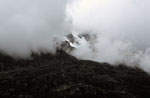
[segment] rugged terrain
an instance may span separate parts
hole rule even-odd
[[[112,66],[106,63],[99,63],[91,61],[85,60],[79,60],[69,55],[65,52],[59,49],[55,55],[49,54],[42,54],[40,55],[32,53],[32,59],[28,60],[23,60],[21,59],[17,60],[3,54],[0,55],[0,98],[59,98],[66,98],[70,97],[81,98],[90,98],[94,97],[101,98],[150,98],[150,75],[141,70],[137,68],[130,68],[123,65],[116,66]]]

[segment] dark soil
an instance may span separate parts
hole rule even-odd
[[[16,60],[8,56],[0,54],[0,98],[59,98],[66,98],[70,97],[77,98],[115,98],[150,98],[150,77],[148,74],[137,68],[132,68],[126,67],[122,65],[116,66],[112,66],[106,63],[99,63],[91,61],[85,60],[79,60],[69,55],[63,51],[59,50],[55,55],[47,54],[43,54],[39,55],[35,54],[32,54],[32,60]]]

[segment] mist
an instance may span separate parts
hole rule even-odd
[[[58,44],[62,41],[63,37],[66,33],[70,31],[71,26],[71,22],[69,20],[66,10],[67,0],[17,0],[0,0],[0,14],[1,12],[0,19],[0,50],[9,55],[16,57],[26,58],[30,56],[31,52],[38,52],[38,53],[42,51],[45,52],[49,52],[54,53]]]
[[[43,0],[45,1],[39,0],[0,0],[0,47],[0,51],[14,57],[28,58],[32,52],[40,53],[41,52],[46,52],[55,53],[57,47],[65,40],[65,36],[71,32],[74,36],[77,43],[79,44],[73,43],[71,44],[76,48],[69,53],[77,58],[82,59],[91,60],[101,62],[106,62],[115,65],[124,64],[128,66],[141,68],[145,71],[150,72],[150,15],[150,1],[148,0]],[[87,38],[83,36],[78,36],[83,34],[88,34],[89,39],[85,39]]]
[[[96,38],[92,38],[84,44],[80,44],[71,54],[79,58],[80,59],[85,59],[92,60],[100,62],[107,62],[114,65],[125,64],[128,66],[135,67],[139,67],[148,72],[150,72],[150,18],[150,1],[148,0],[77,0],[72,3],[72,4],[69,9],[68,9],[72,16],[74,28],[75,35],[82,33],[88,32],[89,36],[96,35]],[[86,41],[85,38],[81,38],[81,43],[85,41]],[[91,42],[95,42],[93,43],[91,45]]]

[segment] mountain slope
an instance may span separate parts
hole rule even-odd
[[[59,49],[55,55],[47,54],[43,54],[39,55],[35,54],[32,55],[32,59],[28,60],[16,60],[8,56],[1,54],[0,59],[0,98],[54,98],[61,97],[59,98],[72,97],[87,97],[108,98],[150,98],[150,77],[148,74],[137,68],[132,68],[126,67],[122,65],[116,66],[112,66],[106,63],[99,63],[91,61],[85,60],[79,60],[69,55],[65,52]]]

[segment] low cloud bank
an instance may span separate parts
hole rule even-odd
[[[76,47],[68,53],[72,54],[80,59],[87,59],[96,61],[101,62],[107,62],[111,64],[119,64],[123,63],[129,66],[133,66],[139,67],[148,72],[150,72],[150,11],[149,13],[150,5],[150,0],[72,0],[35,0],[10,0],[1,0],[0,3],[0,50],[5,53],[12,56],[25,58],[29,57],[32,52],[48,52],[55,53],[56,47],[60,46],[66,35],[70,32],[74,35],[76,43],[70,42],[71,46]]]
[[[81,59],[87,59],[96,61],[101,62],[107,62],[113,64],[122,64],[120,63],[126,64],[130,66],[134,66],[139,67],[143,69],[148,72],[150,72],[150,11],[149,13],[150,5],[150,1],[148,0],[78,0],[73,2],[69,10],[73,18],[73,23],[75,30],[75,35],[76,35],[80,34],[77,32],[81,32],[90,31],[88,32],[90,36],[95,35],[96,35],[96,38],[94,38],[82,45],[79,45],[73,52],[72,50],[72,55],[74,55]],[[85,41],[83,37],[81,43]],[[94,39],[94,43],[90,44],[91,41],[93,42]]]
[[[0,19],[0,50],[12,56],[21,57],[26,57],[30,56],[30,53],[33,52],[45,51],[49,52],[54,53],[58,43],[62,40],[64,35],[68,32],[71,26],[67,17],[66,9],[67,1],[68,0],[18,0],[0,0],[0,14],[1,12]]]

